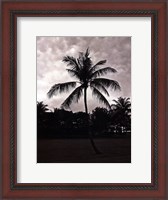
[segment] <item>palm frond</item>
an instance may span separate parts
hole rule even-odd
[[[80,78],[79,73],[79,71],[71,69],[66,69],[70,75],[79,79]]]
[[[85,55],[86,59],[89,55],[90,53],[89,50],[89,46],[86,51]]]
[[[105,87],[110,88],[116,90],[121,90],[119,83],[117,81],[105,78],[97,78],[93,79],[95,81],[93,82],[97,82],[101,84]]]
[[[67,65],[67,66],[71,66],[73,68],[71,69],[79,70],[80,67],[79,66],[75,58],[71,56],[67,56],[63,57],[63,60],[62,61],[68,64]]]
[[[92,86],[98,89],[103,92],[105,93],[103,94],[107,94],[105,95],[109,96],[109,94],[105,87],[100,83],[98,82],[94,82],[94,80],[90,82],[90,86]]]
[[[103,65],[106,63],[106,60],[102,60],[100,61],[93,66],[94,68],[94,66]]]
[[[100,66],[105,64],[106,62],[106,60],[102,60],[100,61],[93,66],[92,67],[90,70],[92,72],[93,72]]]
[[[44,104],[42,100],[41,102],[37,102],[37,113],[40,114],[44,113],[49,110],[48,107],[48,105]]]
[[[73,103],[78,103],[79,100],[83,93],[83,85],[82,85],[78,87],[68,96],[68,98],[62,103],[61,107],[64,108],[69,108],[72,103],[75,102]]]
[[[108,101],[107,100],[99,90],[92,86],[91,87],[92,91],[92,95],[96,96],[96,98],[108,108],[110,109],[110,105]]]
[[[98,77],[102,75],[104,75],[108,73],[116,73],[117,71],[113,68],[109,67],[105,67],[105,68],[100,69],[92,73],[92,77],[94,78]]]
[[[57,94],[58,93],[66,92],[69,91],[70,88],[72,88],[76,87],[76,82],[68,82],[64,83],[61,83],[53,85],[47,94],[50,99],[52,96]]]
[[[81,62],[79,58],[77,58],[77,62],[79,67],[79,69],[83,68],[83,65],[82,60]]]
[[[115,105],[120,105],[121,107],[121,105],[120,101],[114,99],[113,101],[117,104]]]

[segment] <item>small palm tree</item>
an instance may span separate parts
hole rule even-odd
[[[50,110],[48,109],[46,104],[43,103],[43,101],[40,102],[37,102],[37,124],[39,129],[44,129],[46,126],[46,119],[45,115],[46,111]]]
[[[112,100],[116,103],[111,105],[113,106],[112,107],[117,110],[123,113],[124,114],[130,115],[131,111],[131,105],[130,98],[127,98],[119,97],[118,100]]]
[[[45,112],[49,110],[47,107],[48,106],[44,104],[42,100],[41,102],[37,102],[37,114],[40,115],[44,114]]]
[[[109,96],[107,89],[110,88],[115,90],[120,89],[120,85],[117,81],[105,78],[101,78],[102,75],[106,75],[108,73],[115,73],[116,71],[114,68],[108,67],[101,68],[101,66],[105,64],[107,60],[102,60],[98,62],[95,66],[92,62],[91,58],[89,56],[89,49],[87,49],[85,53],[81,52],[79,53],[79,57],[75,58],[71,56],[65,56],[62,61],[66,63],[68,68],[66,69],[71,76],[75,77],[78,80],[76,81],[61,83],[59,83],[52,86],[48,93],[47,93],[49,98],[50,98],[58,93],[66,92],[73,88],[75,88],[73,91],[62,104],[62,108],[69,108],[70,106],[73,102],[77,103],[82,95],[83,93],[84,95],[84,99],[85,111],[88,115],[87,98],[87,90],[89,87],[92,91],[92,94],[97,97],[98,100],[103,103],[106,107],[110,108],[110,104],[102,93],[102,92],[108,96]],[[95,150],[95,148],[92,139],[91,141],[92,145]]]
[[[120,97],[116,100],[112,100],[116,103],[114,104],[112,104],[111,107],[113,110],[115,114],[115,118],[116,122],[118,122],[119,125],[126,128],[126,127],[130,126],[131,114],[131,105],[130,98],[126,98]]]

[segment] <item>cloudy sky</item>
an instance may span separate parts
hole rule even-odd
[[[104,77],[106,77],[118,81],[121,87],[121,91],[115,91],[109,90],[110,97],[106,96],[110,104],[112,104],[114,99],[116,99],[121,96],[124,97],[131,97],[131,37],[43,37],[39,36],[41,37],[37,37],[37,101],[43,101],[52,111],[55,107],[59,108],[63,102],[73,90],[68,93],[63,93],[53,97],[50,100],[47,96],[47,93],[53,84],[60,83],[71,81],[75,79],[69,76],[68,72],[66,70],[67,67],[65,63],[62,62],[63,57],[67,55],[77,57],[79,52],[85,52],[89,46],[90,51],[90,55],[94,64],[101,60],[107,60],[107,63],[103,66],[111,67],[115,68],[118,72],[114,74],[109,74]],[[88,103],[89,111],[93,110],[96,106],[104,107],[94,96],[93,98],[91,91],[88,91]],[[84,107],[83,98],[81,97],[80,101],[76,104],[72,104],[70,110],[74,111],[84,111]]]

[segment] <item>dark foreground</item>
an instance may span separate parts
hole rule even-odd
[[[100,138],[94,139],[96,145],[102,153],[100,154],[95,154],[94,150],[93,150],[91,145],[89,139],[38,139],[37,146],[37,162],[40,163],[130,163],[131,161],[131,139],[130,137],[128,138]]]

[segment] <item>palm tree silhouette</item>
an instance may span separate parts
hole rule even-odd
[[[131,115],[131,103],[130,98],[126,98],[120,97],[116,100],[112,100],[116,103],[111,105],[111,109],[112,107],[115,113],[115,119],[120,125],[121,126],[125,127],[125,128],[130,125]]]
[[[41,102],[37,102],[37,114],[40,115],[44,114],[45,112],[49,110],[47,107],[48,106],[44,104],[42,100]]]
[[[112,100],[116,103],[111,105],[115,108],[114,109],[120,112],[122,112],[122,114],[129,115],[130,115],[131,111],[131,105],[130,98],[126,98],[120,97],[116,100]]]
[[[46,125],[46,121],[45,114],[49,109],[48,109],[46,104],[43,103],[43,101],[39,102],[37,102],[37,124],[39,129],[44,129],[45,125]]]
[[[117,81],[105,78],[101,78],[102,75],[106,75],[108,73],[114,73],[117,71],[113,68],[109,67],[100,68],[100,66],[104,65],[106,62],[106,60],[102,60],[97,63],[98,64],[93,65],[91,58],[89,56],[89,49],[87,49],[85,53],[81,52],[79,53],[79,57],[75,58],[71,56],[65,56],[62,61],[66,63],[68,68],[66,69],[71,76],[75,77],[78,80],[76,81],[61,83],[59,83],[52,86],[48,93],[47,93],[49,98],[50,98],[58,93],[66,92],[73,88],[75,88],[73,91],[62,104],[62,108],[69,108],[70,106],[73,102],[77,103],[81,97],[84,92],[84,101],[85,111],[87,115],[88,113],[87,98],[87,90],[89,87],[92,91],[92,94],[97,97],[98,100],[103,103],[106,107],[110,108],[110,104],[109,103],[105,97],[101,92],[102,92],[108,96],[109,96],[109,94],[106,88],[110,88],[115,90],[119,89],[120,91],[120,86],[118,82]],[[97,150],[91,136],[91,142],[94,149],[97,154],[99,150]]]

